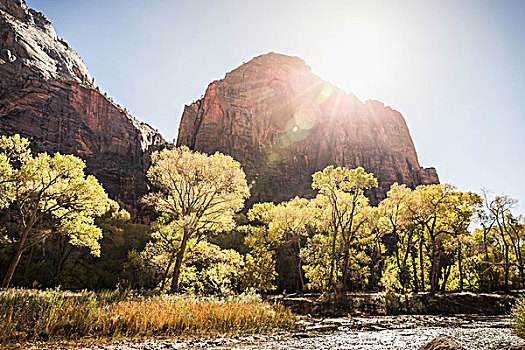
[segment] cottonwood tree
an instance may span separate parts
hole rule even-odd
[[[242,226],[238,229],[245,234],[245,244],[250,248],[250,252],[246,254],[241,287],[242,289],[253,288],[260,292],[266,292],[276,289],[275,280],[277,276],[276,268],[275,251],[280,237],[274,231],[270,231],[269,226],[272,219],[272,212],[275,208],[274,204],[269,201],[264,203],[257,203],[247,212],[247,218],[252,224]]]
[[[525,222],[523,216],[515,216],[512,212],[517,203],[517,200],[508,196],[496,196],[490,201],[487,194],[484,190],[485,204],[486,208],[481,215],[484,229],[485,237],[491,236],[493,240],[493,249],[499,245],[502,249],[502,261],[485,261],[484,264],[489,264],[502,265],[504,270],[504,289],[509,292],[512,268],[517,266],[520,283],[522,287],[525,279],[525,265],[523,247],[523,242],[525,238]],[[488,253],[486,255],[488,259]]]
[[[252,287],[260,291],[266,291],[275,289],[274,279],[277,275],[274,257],[280,253],[288,260],[291,266],[292,275],[297,276],[299,289],[303,290],[305,285],[300,254],[301,248],[301,242],[308,234],[308,229],[313,217],[309,199],[296,197],[288,201],[275,205],[271,203],[256,203],[248,213],[248,218],[253,224],[241,227],[246,234],[245,242],[252,250],[246,256],[245,275],[243,287]]]
[[[279,239],[280,246],[286,250],[285,254],[290,260],[292,271],[295,270],[292,274],[297,276],[299,288],[302,291],[305,287],[305,283],[303,275],[303,263],[300,254],[302,247],[302,241],[309,235],[309,226],[313,224],[314,211],[308,199],[296,197],[289,201],[281,203],[274,208],[271,213],[271,221],[269,226],[269,230],[275,232]]]
[[[235,224],[233,219],[234,213],[242,208],[245,200],[249,195],[249,189],[246,182],[245,175],[238,162],[229,156],[224,155],[218,152],[212,155],[191,151],[186,147],[181,147],[154,152],[152,156],[152,164],[147,174],[149,180],[159,190],[145,196],[144,201],[154,207],[157,212],[165,215],[171,232],[164,244],[168,244],[169,252],[169,265],[174,264],[171,288],[172,292],[178,292],[181,268],[189,239],[198,238],[208,233],[232,229]]]
[[[482,198],[476,194],[477,193],[456,191],[451,194],[452,198],[452,204],[449,208],[449,213],[446,219],[444,228],[449,235],[449,239],[445,241],[445,257],[441,260],[445,262],[442,267],[445,269],[442,280],[441,291],[445,290],[449,279],[450,273],[454,267],[457,271],[458,286],[460,291],[463,291],[464,287],[465,274],[464,261],[468,256],[465,250],[466,246],[473,244],[473,238],[472,234],[468,229],[473,218],[477,216],[483,202]]]
[[[300,255],[305,264],[303,267],[306,277],[308,281],[307,286],[310,289],[315,290],[328,291],[332,286],[332,282],[330,279],[330,273],[332,260],[332,256],[330,248],[330,236],[324,233],[317,233],[308,240],[306,246],[301,249]],[[338,246],[335,251],[339,251]],[[339,241],[335,243],[338,245]]]
[[[333,289],[339,281],[343,290],[347,290],[347,286],[349,274],[358,261],[363,259],[362,252],[357,247],[367,235],[365,231],[370,207],[367,199],[364,195],[364,191],[377,187],[377,181],[371,173],[367,173],[362,167],[352,169],[329,166],[322,170],[312,175],[313,179],[312,187],[320,191],[314,200],[320,214],[315,221],[317,230],[329,236],[328,244],[329,264],[327,288]],[[327,242],[319,237],[313,239]],[[315,267],[304,267],[310,270]],[[312,255],[304,253],[304,257]]]
[[[67,263],[73,261],[84,260],[85,255],[81,248],[77,246],[69,244],[69,237],[61,235],[47,241],[42,246],[42,251],[51,266],[50,270],[54,284],[65,286],[68,273],[68,267],[75,265],[75,268],[90,272],[83,273],[81,277],[77,275],[79,283],[86,283],[88,274],[92,274],[96,275],[102,273],[108,276],[112,276],[116,281],[118,273],[114,269],[119,269],[122,265],[116,264],[113,266],[104,266],[107,268],[96,268],[89,266],[87,261],[83,261],[79,264]],[[109,199],[109,205],[110,209],[103,215],[95,219],[95,224],[102,230],[103,238],[100,242],[103,249],[104,253],[100,260],[98,258],[94,264],[104,264],[115,259],[115,247],[122,246],[125,250],[125,244],[133,244],[133,235],[130,231],[125,232],[121,226],[134,224],[129,222],[130,218],[130,214],[115,201]],[[30,266],[35,247],[32,247],[29,251],[27,266]],[[86,277],[84,281],[80,280]]]
[[[427,267],[425,256],[429,256],[428,262],[430,266],[428,273],[430,289],[430,293],[433,294],[440,289],[445,290],[448,279],[454,264],[459,263],[459,283],[462,288],[463,269],[462,264],[463,260],[462,249],[462,241],[470,234],[467,229],[474,214],[481,203],[481,199],[478,195],[468,192],[464,193],[456,191],[455,187],[449,184],[420,185],[406,197],[406,220],[415,226],[419,251],[419,268],[421,290],[425,288],[425,271]],[[441,288],[439,283],[442,279]]]
[[[205,240],[201,240],[189,250],[186,255],[180,282],[181,289],[192,293],[203,294],[226,295],[230,294],[238,288],[243,262],[241,255],[233,249],[221,249],[219,246],[212,244]]]
[[[422,290],[424,286],[425,277],[424,248],[427,242],[429,246],[428,253],[430,260],[430,269],[429,273],[430,293],[434,295],[438,288],[441,255],[440,244],[442,238],[447,232],[444,226],[449,209],[453,204],[453,198],[451,194],[455,188],[449,184],[428,185],[418,186],[409,199],[408,205],[409,219],[419,226],[419,252],[421,279]]]
[[[275,254],[275,241],[268,240],[268,229],[264,226],[247,226],[241,227],[241,231],[246,234],[245,242],[251,250],[246,254],[244,268],[242,274],[242,278],[241,289],[253,288],[260,292],[267,292],[276,289],[275,280],[277,276]]]
[[[28,140],[16,135],[11,137],[0,136],[0,207],[9,210],[10,214],[16,221],[17,230],[13,238],[16,244],[14,253],[2,283],[2,288],[9,285],[23,253],[29,249],[41,243],[49,237],[55,235],[67,236],[70,244],[88,247],[93,255],[100,256],[99,240],[102,236],[102,230],[94,224],[94,218],[103,214],[110,209],[110,201],[106,193],[95,177],[84,175],[85,163],[79,158],[72,155],[62,155],[57,153],[52,156],[45,153],[32,156]]]
[[[390,274],[397,273],[397,277],[402,293],[409,289],[410,273],[412,269],[413,273],[413,289],[417,292],[419,287],[416,263],[416,251],[417,237],[415,228],[408,216],[407,205],[409,198],[412,194],[412,190],[405,185],[400,185],[395,182],[387,193],[387,197],[379,204],[378,209],[380,217],[379,222],[379,229],[382,230],[391,237],[393,245],[393,254],[389,260],[396,266],[387,267]]]

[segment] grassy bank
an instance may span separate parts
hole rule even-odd
[[[104,293],[82,292],[76,293],[53,290],[43,291],[19,289],[0,290],[0,343],[4,344],[13,342],[75,340],[83,338],[112,338],[154,336],[209,336],[235,334],[263,333],[293,327],[294,317],[282,307],[262,302],[252,295],[242,295],[228,299],[201,298],[186,296],[140,296],[129,293],[110,292]]]

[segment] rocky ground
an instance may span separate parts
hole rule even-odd
[[[236,346],[230,348],[235,349],[346,349],[350,350],[365,349],[397,349],[402,350],[419,349],[433,339],[442,334],[450,336],[464,349],[503,349],[512,344],[521,342],[520,338],[511,335],[508,318],[494,316],[490,317],[474,316],[440,317],[418,316],[399,316],[393,317],[353,318],[349,319],[327,320],[306,327],[320,330],[324,328],[330,332],[312,335],[312,331],[296,334],[291,337],[277,341]]]
[[[127,340],[114,342],[110,344],[46,346],[48,349],[59,348],[91,350],[112,349],[130,350],[134,349],[149,350],[172,349],[228,349],[233,350],[276,349],[346,349],[350,350],[365,349],[394,349],[405,350],[418,349],[439,335],[448,335],[464,349],[488,350],[493,349],[504,349],[513,344],[523,342],[520,338],[511,335],[510,318],[501,316],[480,316],[465,315],[452,317],[432,316],[399,316],[377,317],[353,317],[303,320],[299,322],[300,329],[295,333],[279,335],[268,335],[244,337],[227,337],[223,338],[178,340],[167,339]],[[41,349],[45,347],[36,345],[32,349]]]

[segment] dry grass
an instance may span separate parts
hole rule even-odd
[[[293,327],[294,319],[289,312],[282,307],[243,297],[224,300],[183,296],[163,296],[149,297],[106,293],[98,294],[91,292],[74,293],[70,292],[15,289],[0,291],[0,344],[28,341],[72,340],[90,337],[109,338],[152,336],[205,336],[237,334],[263,333],[280,329],[287,329]]]

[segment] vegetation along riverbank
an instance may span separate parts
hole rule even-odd
[[[203,298],[175,295],[149,296],[140,296],[116,291],[99,293],[89,292],[71,292],[55,290],[42,291],[18,289],[0,290],[0,344],[41,341],[79,340],[87,338],[127,338],[161,336],[174,337],[240,335],[245,334],[257,334],[290,329],[294,323],[294,318],[286,309],[278,305],[264,302],[255,294],[244,294],[229,298]]]
[[[0,298],[0,341],[4,343],[105,338],[216,336],[227,334],[258,334],[293,328],[294,318],[283,302],[296,312],[315,315],[351,314],[362,309],[373,314],[449,314],[464,313],[497,314],[509,312],[513,297],[481,296],[474,293],[521,289],[525,284],[525,258],[522,241],[525,234],[524,216],[512,213],[516,202],[513,198],[463,192],[448,184],[420,186],[414,189],[395,183],[379,206],[371,206],[364,193],[377,186],[377,179],[362,168],[352,169],[330,166],[312,175],[312,188],[320,192],[312,199],[296,197],[280,204],[260,203],[242,212],[249,190],[243,170],[233,158],[217,153],[210,156],[183,148],[168,148],[152,154],[152,164],[147,175],[155,190],[141,199],[152,211],[151,225],[130,222],[130,214],[109,198],[96,178],[84,173],[84,162],[73,156],[32,154],[28,140],[17,136],[0,138],[0,210],[0,218],[4,227],[0,247],[0,267],[5,271]],[[255,298],[255,292],[286,294],[286,290],[300,293],[311,292],[324,293],[319,303],[306,303],[311,312],[296,309],[288,297],[267,302]],[[7,289],[9,285],[48,287],[62,286],[70,290],[115,290],[111,292],[62,292],[58,289],[37,290]],[[139,295],[120,291],[120,283],[128,288],[145,291]],[[469,291],[473,293],[452,295],[451,291]],[[468,305],[482,308],[479,312],[468,309]],[[470,232],[471,223],[477,223],[479,228]],[[254,292],[234,297],[246,289]]]

